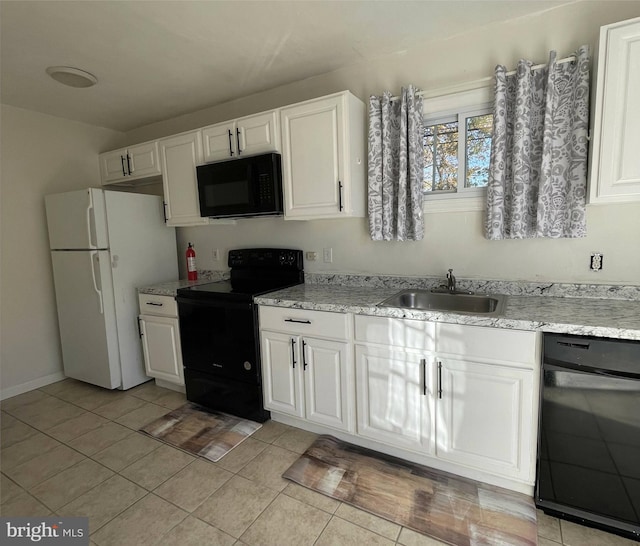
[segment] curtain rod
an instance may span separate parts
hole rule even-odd
[[[562,64],[570,62],[574,62],[576,59],[576,55],[572,55],[565,58],[560,59],[556,61],[556,64]],[[544,63],[540,64],[531,66],[531,70],[538,70],[547,67],[549,63]],[[517,72],[517,70],[513,70],[505,73],[506,76],[515,75]],[[415,94],[421,97],[427,93],[424,91],[420,91]],[[397,100],[401,97],[397,96],[392,96],[390,100],[393,101]],[[482,79],[488,82],[494,79],[491,77],[487,77]]]
[[[562,64],[570,62],[574,62],[576,59],[576,55],[572,55],[565,58],[560,59],[556,61],[556,64]],[[541,64],[533,65],[530,70],[538,70],[547,67],[549,63],[543,63]],[[505,73],[506,76],[515,75],[517,72],[517,70],[513,70]]]

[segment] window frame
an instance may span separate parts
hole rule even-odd
[[[469,89],[457,87],[450,88],[423,95],[423,126],[441,123],[445,120],[458,119],[458,182],[462,181],[462,187],[458,186],[456,191],[442,191],[433,193],[423,192],[423,208],[425,213],[438,212],[477,211],[485,210],[486,188],[465,188],[466,162],[466,118],[491,113],[493,109],[493,89],[490,81],[482,81],[481,84]],[[460,161],[461,156],[465,161]]]

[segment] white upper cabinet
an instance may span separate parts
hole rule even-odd
[[[158,152],[158,144],[155,140],[154,142],[145,143],[114,151],[105,153],[100,155],[101,180],[103,185],[126,182],[149,177],[154,177],[160,175],[161,171]]]
[[[202,143],[200,131],[193,131],[175,136],[160,140],[159,144],[162,166],[166,221],[168,226],[184,226],[209,224],[209,219],[200,215],[197,179],[196,165],[202,163]]]
[[[281,109],[283,190],[285,202],[285,219],[299,219],[361,217],[365,215],[365,105],[350,93],[346,91],[340,93],[300,103]]]
[[[599,49],[592,142],[590,184],[590,203],[610,203],[640,201],[640,162],[637,157],[640,146],[640,54],[640,17],[601,27]]]
[[[268,112],[245,117],[202,128],[202,133],[204,148],[204,162],[210,162],[236,158],[264,153],[280,151],[280,140],[277,111]]]

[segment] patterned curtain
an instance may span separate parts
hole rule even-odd
[[[514,75],[506,75],[505,67],[497,66],[495,72],[494,128],[487,195],[486,238],[491,239],[511,239],[540,237],[569,238],[584,237],[586,233],[585,216],[589,112],[589,46],[583,46],[575,53],[576,61],[557,64],[555,51],[551,51],[548,67],[532,71],[532,62],[521,60]]]
[[[422,240],[424,233],[423,213],[422,209],[423,197],[422,191],[424,158],[423,145],[423,101],[412,85],[403,89],[400,97],[392,100],[391,93],[385,92],[382,97],[371,96],[369,109],[368,156],[368,208],[371,239],[376,240]]]

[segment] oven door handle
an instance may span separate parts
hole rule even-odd
[[[205,300],[199,300],[178,296],[176,298],[177,303],[190,306],[214,308],[231,309],[251,309],[254,304],[251,302],[240,302],[222,301],[220,300],[216,301],[204,299]]]

